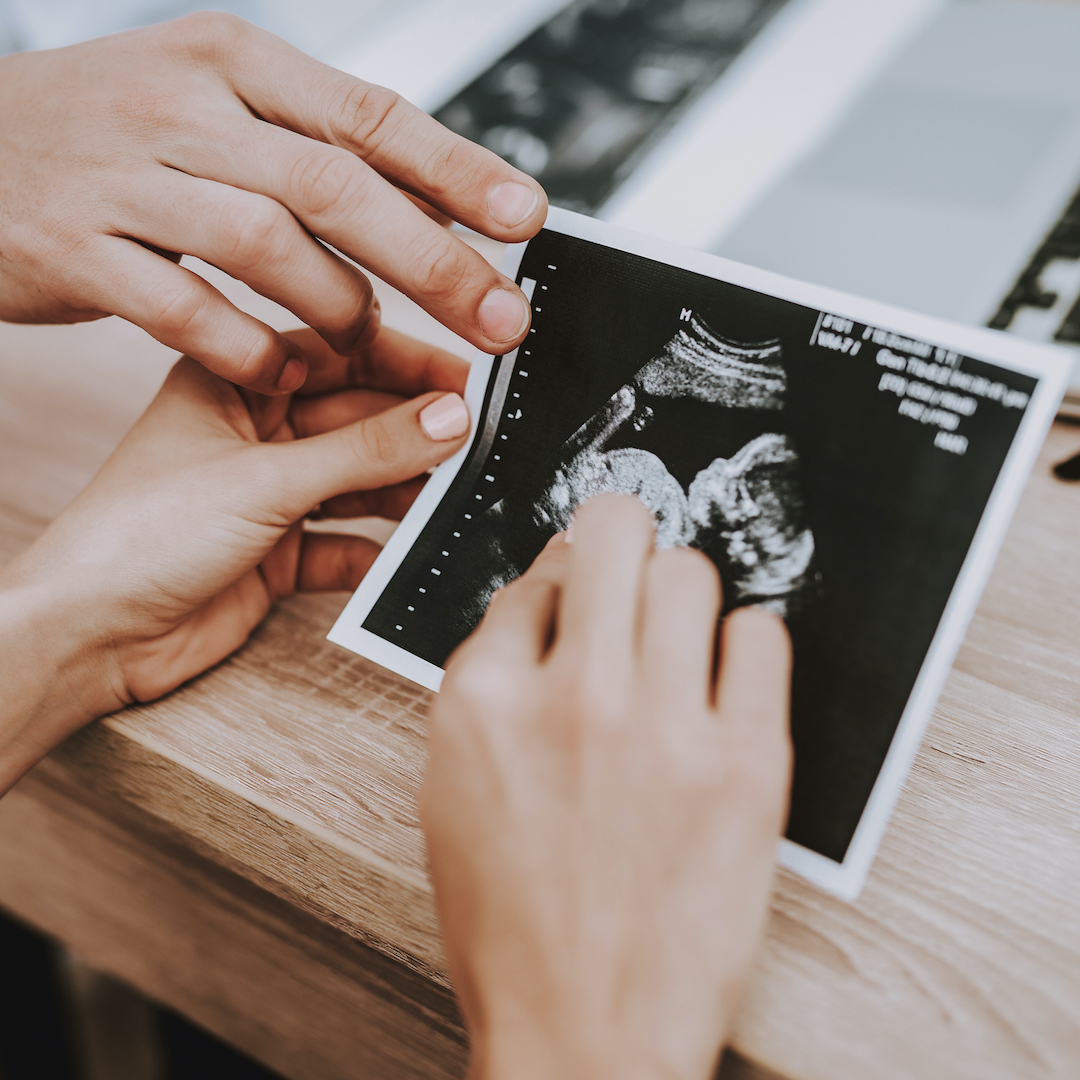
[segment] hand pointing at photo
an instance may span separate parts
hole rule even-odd
[[[707,558],[686,548],[655,552],[653,521],[640,502],[625,496],[604,496],[584,506],[574,523],[572,544],[557,536],[523,577],[497,593],[481,626],[450,660],[441,694],[432,708],[431,753],[420,806],[451,971],[471,1036],[471,1080],[637,1077],[707,1080],[713,1071],[762,933],[777,843],[786,815],[791,753],[787,727],[790,648],[782,621],[756,608],[739,609],[725,620],[718,648],[719,577]]]

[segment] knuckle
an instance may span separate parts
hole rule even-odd
[[[206,309],[206,298],[196,286],[186,282],[170,282],[151,293],[147,298],[147,309],[150,320],[160,333],[176,338],[192,330],[201,319]]]
[[[344,131],[349,142],[366,150],[374,149],[389,128],[396,126],[395,119],[401,112],[404,103],[399,94],[384,87],[357,81],[351,85],[337,109],[337,116],[332,118],[332,127],[339,127]]]
[[[252,26],[239,16],[219,11],[198,11],[178,18],[171,23],[171,37],[182,44],[193,57],[200,60],[215,60],[228,57],[238,44],[247,37]]]
[[[286,213],[277,203],[267,199],[245,197],[233,200],[225,207],[222,214],[221,231],[226,243],[225,256],[234,268],[248,271],[282,254],[288,232]]]
[[[439,232],[412,264],[421,267],[417,284],[425,295],[435,301],[449,301],[460,293],[469,275],[469,261],[466,255],[459,250],[453,238]]]
[[[295,163],[290,181],[290,187],[302,214],[318,218],[326,217],[333,211],[347,208],[347,196],[355,180],[356,160],[346,151],[320,145],[303,154]]]
[[[367,328],[377,311],[373,289],[366,277],[358,273],[353,275],[349,287],[349,296],[346,301],[328,312],[325,321],[325,329],[332,333],[346,333]]]
[[[483,159],[486,153],[483,149],[451,133],[447,132],[438,149],[426,159],[419,172],[419,180],[422,186],[436,198],[465,191],[487,190],[488,182],[486,163]]]
[[[230,350],[229,358],[234,380],[244,385],[250,385],[258,380],[266,371],[278,350],[277,342],[274,334],[266,327],[260,325],[243,335],[243,339]]]
[[[397,458],[401,447],[400,441],[388,427],[377,418],[375,418],[359,426],[356,450],[362,465],[367,468],[373,467],[384,468],[392,465]]]

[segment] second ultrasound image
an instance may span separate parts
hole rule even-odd
[[[542,182],[554,204],[585,212],[595,212],[642,156],[717,78],[782,5],[785,0],[576,0],[507,53],[435,114],[438,121],[473,141],[481,143]]]

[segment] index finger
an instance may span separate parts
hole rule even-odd
[[[555,628],[556,608],[560,591],[565,578],[569,551],[565,533],[559,533],[550,540],[529,569],[523,575],[494,594],[483,619],[463,650],[469,652],[482,651],[493,659],[511,662],[539,662],[549,647]]]
[[[361,80],[316,61],[275,36],[236,19],[230,24],[237,48],[215,52],[220,69],[237,93],[259,116],[273,124],[351,151],[398,187],[418,196],[463,224],[493,238],[513,243],[531,237],[542,226],[548,207],[543,189],[535,180],[487,150],[455,134],[392,91]]]

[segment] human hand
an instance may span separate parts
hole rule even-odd
[[[360,271],[318,242],[319,237],[413,298],[450,329],[488,353],[506,352],[526,333],[530,308],[517,287],[459,239],[440,227],[402,193],[410,192],[479,232],[506,242],[526,240],[542,226],[547,199],[537,183],[490,152],[455,135],[394,94],[316,62],[277,38],[231,15],[205,13],[57,50],[16,54],[0,59],[0,98],[5,114],[0,150],[0,319],[21,322],[72,322],[117,313],[231,381],[264,393],[292,391],[304,381],[304,356],[282,335],[235,308],[203,279],[176,264],[181,254],[199,256],[288,308],[344,356],[361,349],[375,311],[370,284]]]
[[[28,550],[0,573],[0,793],[67,734],[93,717],[157,697],[224,658],[243,643],[277,598],[296,589],[354,589],[377,554],[378,546],[362,537],[305,532],[300,521],[318,507],[323,516],[401,516],[421,488],[426,470],[454,453],[465,443],[469,418],[461,397],[469,365],[456,357],[384,328],[352,362],[339,356],[309,330],[292,335],[310,358],[311,370],[303,395],[267,397],[239,390],[187,358],[179,360],[151,405],[86,489]]]
[[[431,717],[430,759],[420,809],[451,972],[471,1037],[473,1080],[583,1078],[711,1078],[739,994],[762,935],[776,849],[786,812],[791,755],[788,731],[789,643],[781,620],[757,609],[740,609],[725,619],[717,656],[718,575],[707,558],[687,548],[655,552],[649,512],[629,497],[605,496],[584,506],[573,524],[572,544],[557,536],[525,575],[496,594],[479,629],[452,657]]]

